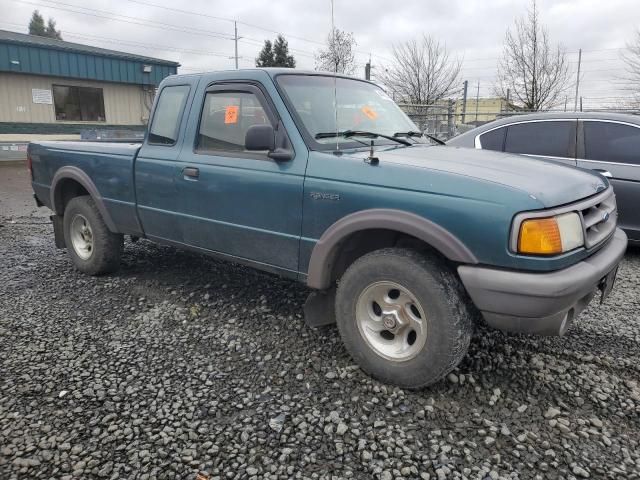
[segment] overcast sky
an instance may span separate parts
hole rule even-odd
[[[32,11],[37,8],[47,17],[54,16],[65,40],[174,60],[182,64],[181,72],[233,68],[233,19],[238,20],[240,67],[251,67],[264,39],[275,37],[277,31],[285,35],[299,68],[314,68],[314,53],[320,48],[330,30],[330,1],[256,0],[191,0],[187,2],[158,0],[0,0],[0,28],[25,32]],[[426,33],[440,39],[454,55],[463,59],[462,80],[469,80],[473,94],[479,81],[481,96],[490,96],[505,33],[516,17],[525,13],[529,0],[406,0],[402,2],[375,0],[335,0],[335,27],[354,33],[357,43],[357,60],[361,76],[370,54],[375,71],[390,63],[392,44],[412,39]],[[553,41],[561,43],[567,50],[572,69],[576,68],[578,48],[583,48],[582,94],[588,107],[590,102],[604,103],[627,94],[620,87],[625,65],[619,60],[622,49],[640,27],[640,0],[537,0],[541,16]],[[183,13],[170,9],[181,9],[198,14]]]

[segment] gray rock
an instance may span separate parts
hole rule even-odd
[[[9,219],[3,204],[8,167],[0,166],[0,283],[0,337],[2,390],[0,405],[0,479],[36,478],[193,480],[195,472],[207,470],[210,480],[233,478],[317,480],[350,479],[460,479],[571,478],[631,478],[638,469],[637,409],[640,404],[640,382],[637,378],[637,340],[640,336],[640,322],[629,321],[640,308],[640,249],[629,248],[620,266],[618,282],[603,308],[593,302],[582,313],[568,340],[532,336],[507,336],[478,324],[468,355],[455,375],[422,391],[405,390],[374,380],[351,363],[336,328],[308,329],[303,320],[303,305],[309,292],[303,284],[143,240],[133,243],[126,236],[121,272],[105,277],[88,277],[74,270],[66,252],[55,250],[46,209],[32,209],[28,174],[18,177],[25,186],[25,203],[33,214]],[[550,407],[558,412],[541,419]]]
[[[590,474],[583,468],[577,465],[576,465],[572,468],[572,472],[576,475],[583,478],[589,478]]]
[[[286,418],[286,414],[282,413],[269,420],[269,427],[273,430],[277,432],[281,432]]]
[[[547,419],[552,419],[556,417],[561,414],[561,411],[553,407],[549,407],[545,413],[544,412],[544,417]]]

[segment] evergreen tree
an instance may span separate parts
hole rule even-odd
[[[56,29],[56,23],[53,18],[49,18],[48,23],[45,25],[44,17],[40,14],[38,10],[35,10],[32,15],[29,25],[29,34],[32,35],[51,38],[62,40],[62,36],[60,31]]]
[[[46,36],[46,30],[44,18],[39,12],[38,10],[34,10],[31,19],[29,23],[29,34],[32,35],[42,36]]]
[[[274,63],[274,54],[271,41],[269,40],[265,40],[264,45],[257,58],[256,59],[256,67],[272,67]]]
[[[56,29],[56,24],[55,20],[52,19],[54,18],[49,18],[45,32],[45,36],[57,39],[62,40],[62,36],[60,31]]]
[[[280,67],[295,68],[296,63],[294,57],[291,55],[289,55],[288,47],[288,43],[282,35],[278,35],[275,41],[273,49],[274,59],[274,67]]]
[[[288,46],[288,42],[279,34],[273,44],[270,40],[265,40],[264,46],[256,59],[256,67],[280,67],[295,68],[296,63],[294,57],[289,55]]]

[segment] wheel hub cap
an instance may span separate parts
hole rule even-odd
[[[91,227],[86,218],[80,214],[76,214],[73,218],[71,223],[70,230],[71,245],[76,253],[81,259],[86,260],[90,258],[93,252],[93,236]]]
[[[370,285],[361,292],[356,304],[356,320],[359,331],[362,336],[375,353],[389,360],[399,362],[408,360],[414,357],[421,351],[425,344],[427,336],[427,328],[425,311],[411,291],[398,283],[390,281],[380,281]]]
[[[385,315],[383,321],[383,323],[386,329],[390,330],[395,329],[397,325],[397,321],[396,320],[393,316],[389,315]]]

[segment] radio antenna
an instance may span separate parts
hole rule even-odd
[[[331,19],[332,39],[332,43],[331,48],[333,60],[334,70],[334,105],[335,115],[336,137],[336,150],[339,150],[339,134],[338,115],[337,92],[337,81],[338,61],[336,45],[336,41],[334,17],[334,0],[331,0]]]

